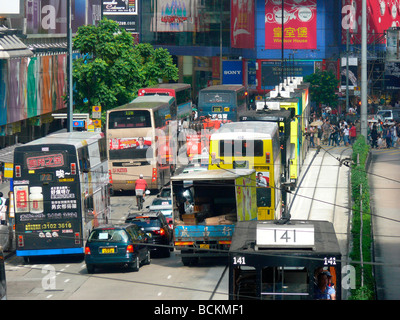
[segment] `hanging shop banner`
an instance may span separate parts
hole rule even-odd
[[[284,49],[316,49],[317,45],[317,24],[317,0],[305,0],[301,1],[291,0],[286,0],[284,3],[284,26],[283,30],[284,42]],[[282,0],[265,0],[265,49],[282,49]]]
[[[254,1],[250,0],[231,0],[231,43],[233,48],[254,48],[254,25]]]

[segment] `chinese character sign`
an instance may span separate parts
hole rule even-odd
[[[283,28],[284,46],[285,49],[316,49],[317,35],[316,36],[317,6],[317,0],[284,0],[284,24]],[[266,49],[282,49],[282,0],[265,0],[265,45]]]

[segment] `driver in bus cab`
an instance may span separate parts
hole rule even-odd
[[[148,187],[148,185],[146,181],[143,177],[143,174],[140,174],[139,179],[138,178],[135,182],[135,191],[137,195],[136,189],[137,190],[142,190],[143,198],[144,200],[145,192]],[[136,195],[137,205],[139,205],[139,199]]]

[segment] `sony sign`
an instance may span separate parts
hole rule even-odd
[[[230,60],[226,61],[223,61],[223,74],[222,83],[225,84],[238,84],[242,85],[243,83],[243,64],[241,60],[229,61]]]

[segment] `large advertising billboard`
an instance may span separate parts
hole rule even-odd
[[[369,44],[376,43],[384,43],[385,39],[384,34],[390,27],[400,27],[400,4],[398,0],[367,0],[367,35]],[[348,28],[351,36],[350,39],[351,43],[359,44],[361,41],[362,13],[362,0],[342,0],[342,44],[346,43],[346,34]]]
[[[283,27],[284,47],[286,49],[316,49],[317,45],[317,37],[316,33],[317,27],[317,0],[285,0],[284,3]],[[282,49],[282,0],[265,0],[265,49]]]

